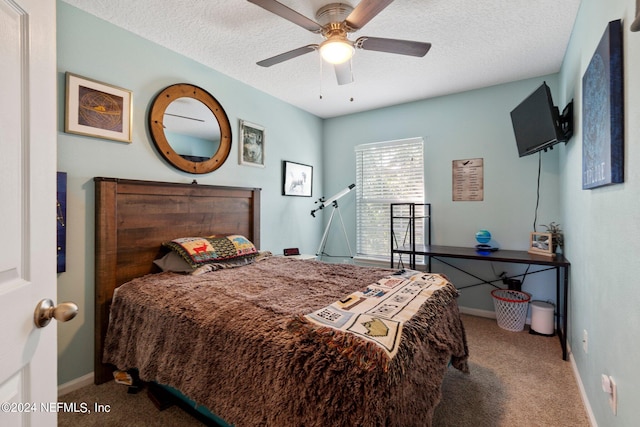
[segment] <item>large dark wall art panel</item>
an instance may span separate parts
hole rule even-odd
[[[582,189],[591,189],[624,181],[624,126],[623,103],[623,54],[621,21],[617,20],[609,23],[605,32],[582,78],[583,148]]]
[[[57,172],[57,273],[66,272],[66,215],[67,193],[67,174],[64,172]]]

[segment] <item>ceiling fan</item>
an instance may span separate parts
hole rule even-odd
[[[431,47],[430,43],[396,39],[362,36],[353,41],[349,40],[348,35],[360,29],[394,0],[363,0],[354,8],[348,4],[340,3],[332,3],[322,7],[316,12],[316,22],[304,16],[285,5],[275,0],[247,0],[311,32],[321,34],[325,39],[319,44],[310,44],[257,62],[258,66],[269,67],[319,49],[322,58],[334,65],[337,80],[339,85],[349,84],[353,81],[351,70],[351,59],[356,49],[368,50],[420,57],[424,57]]]

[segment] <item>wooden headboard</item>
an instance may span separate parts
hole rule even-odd
[[[113,367],[102,363],[103,344],[108,324],[110,306],[115,288],[135,278],[154,272],[153,262],[162,252],[161,243],[180,237],[194,236],[242,234],[252,241],[256,247],[260,248],[260,189],[214,186],[195,184],[182,184],[95,177],[95,329],[94,382],[98,384],[111,380]]]

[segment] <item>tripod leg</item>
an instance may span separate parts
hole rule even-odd
[[[340,211],[338,211],[338,215],[342,226],[342,228],[345,238],[349,252],[350,257],[353,258],[353,253],[350,246],[348,236],[346,230]],[[338,210],[337,206],[336,209],[333,211]]]
[[[328,234],[333,218],[335,211],[335,207],[331,214],[330,218],[324,231],[320,244],[316,253],[316,256],[320,256],[321,257],[324,251]]]

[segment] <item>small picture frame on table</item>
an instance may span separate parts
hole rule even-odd
[[[551,257],[555,256],[554,250],[553,237],[552,233],[536,232],[531,232],[530,235],[529,249],[528,252],[532,254],[541,255]]]
[[[312,191],[313,167],[309,165],[306,165],[289,161],[283,161],[283,184],[282,195],[289,196],[293,196],[312,197]]]
[[[132,139],[132,92],[128,90],[66,72],[65,132],[69,133],[130,143]]]

